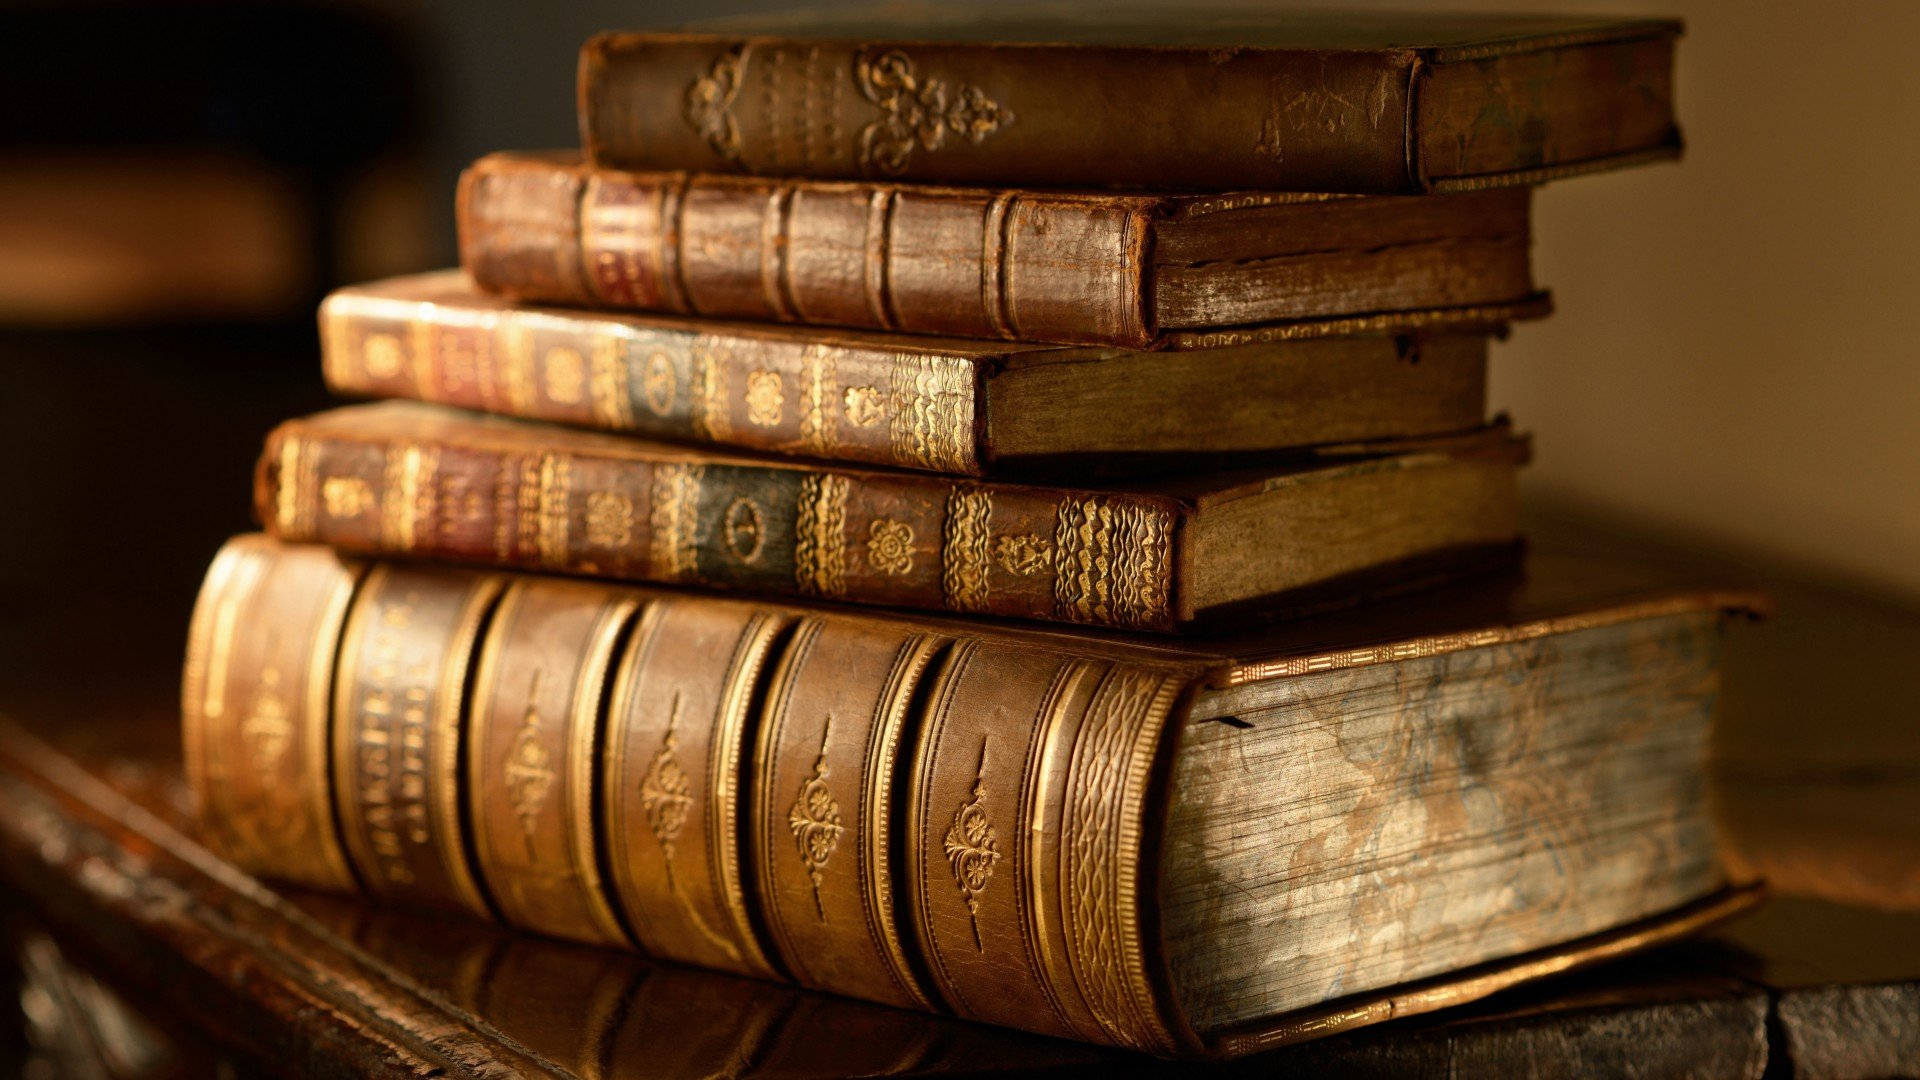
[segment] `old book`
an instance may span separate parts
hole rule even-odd
[[[1250,335],[1265,325],[1437,309],[1469,309],[1536,302],[1529,261],[1528,190],[1493,190],[1446,198],[1255,193],[1172,196],[956,188],[591,169],[569,155],[494,154],[464,172],[458,200],[462,263],[482,288],[516,299],[774,322],[793,322],[994,339],[1149,348]]]
[[[1533,16],[1288,12],[1253,6],[1143,10],[1124,4],[1075,9],[1043,3],[986,11],[970,6],[920,4],[729,20],[690,32],[604,34],[584,46],[579,71],[580,123],[590,158],[599,166],[827,178],[891,178],[952,184],[1383,193],[1449,192],[1533,183],[1573,173],[1674,156],[1680,145],[1673,114],[1672,63],[1679,24],[1668,20]]]
[[[1291,327],[1264,340],[1193,351],[1152,353],[1108,348],[1069,348],[515,306],[475,290],[458,272],[439,272],[339,290],[321,306],[323,361],[328,385],[345,394],[420,399],[488,412],[766,452],[969,475],[1154,467],[1173,471],[1200,461],[1269,454],[1312,445],[1465,431],[1484,422],[1487,335],[1506,319],[1545,311],[1543,303],[1399,314]]]
[[[1517,539],[1515,479],[1528,445],[1499,424],[1463,436],[1328,448],[1308,458],[1257,470],[1101,486],[1053,487],[824,466],[723,454],[474,414],[408,401],[340,408],[285,423],[270,434],[258,465],[254,498],[257,518],[280,539],[323,542],[357,553],[423,557],[597,576],[1160,631],[1305,608],[1413,585],[1506,561]],[[938,434],[950,446],[966,437],[950,428]]]
[[[329,882],[472,911],[452,875],[397,883],[418,860],[463,856],[490,912],[521,928],[1047,1034],[1172,1054],[1239,1054],[1445,1005],[1689,931],[1742,902],[1720,862],[1703,779],[1724,624],[1761,603],[1746,593],[1651,585],[1634,567],[1548,560],[1529,573],[1251,636],[1188,643],[785,605],[555,578],[508,575],[476,639],[456,620],[414,620],[415,610],[460,610],[499,581],[489,571],[358,562],[257,536],[232,541],[210,571],[194,625],[183,703],[188,760],[210,838],[241,865],[276,875],[335,864],[351,870]],[[354,653],[353,623],[383,627],[399,656],[467,652],[477,670],[460,709],[422,709],[420,737],[395,744],[381,721],[393,689]],[[275,654],[243,651],[248,640],[300,642],[302,670],[339,673],[335,692],[287,697]],[[386,761],[390,782],[363,783],[373,760]],[[339,590],[387,580],[340,607]],[[423,746],[460,746],[450,768]]]

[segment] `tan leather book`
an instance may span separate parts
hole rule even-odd
[[[321,307],[323,365],[329,386],[347,395],[405,398],[685,442],[966,475],[1181,468],[1322,444],[1460,432],[1484,422],[1487,340],[1506,320],[1545,312],[1545,303],[1404,313],[1275,328],[1271,338],[1193,351],[1152,353],[1108,348],[1072,348],[518,306],[476,291],[458,271],[405,277],[336,291]]]
[[[1527,571],[1256,634],[1188,642],[789,605],[533,576],[440,568],[338,604],[339,582],[413,572],[256,536],[234,539],[210,573],[194,619],[184,702],[188,760],[208,839],[246,869],[392,896],[393,868],[451,853],[498,918],[552,934],[1037,1032],[1167,1054],[1240,1054],[1457,1002],[1686,933],[1752,899],[1722,868],[1703,779],[1725,624],[1763,604],[1755,595],[1661,581],[1636,565],[1541,555]],[[372,668],[339,661],[352,625],[379,625],[405,656],[465,656],[479,670],[460,707],[430,710],[419,746],[459,746],[458,768],[415,770],[418,802],[459,805],[439,836],[397,831],[398,852],[355,842],[393,814],[389,788],[362,783],[368,760],[393,750],[386,728],[363,719],[393,691]],[[298,642],[304,671],[338,673],[336,690],[268,702],[294,649],[240,651],[244,641]],[[339,748],[261,785],[230,782],[257,767],[265,730],[294,746]],[[457,873],[418,879],[405,900],[473,911]],[[479,595],[496,597],[474,636],[460,619],[411,619],[396,611],[462,611]],[[262,846],[293,806],[327,808]],[[244,638],[222,636],[229,611],[246,621]],[[338,861],[346,872],[322,879],[305,869]]]
[[[1672,20],[1522,15],[1287,11],[1254,4],[1145,8],[1127,3],[1078,6],[1043,2],[1012,6],[913,3],[715,20],[691,31],[603,34],[585,45],[579,67],[580,124],[590,159],[605,167],[1010,186],[1386,193],[1453,192],[1516,184],[1677,155],[1671,68],[1680,24]]]
[[[958,188],[591,169],[568,154],[494,154],[465,170],[458,198],[462,264],[482,288],[515,299],[737,319],[1021,341],[1151,348],[1256,338],[1263,326],[1312,333],[1314,322],[1443,308],[1463,320],[1482,307],[1537,303],[1529,262],[1529,193],[1524,187],[1447,197],[1359,197],[1272,193],[1162,195]]]
[[[285,423],[270,434],[259,462],[254,497],[257,518],[280,539],[321,542],[359,553],[419,557],[605,577],[1158,631],[1299,611],[1421,585],[1507,561],[1517,540],[1516,473],[1529,448],[1502,423],[1464,435],[1328,448],[1283,464],[1231,473],[1076,487],[987,482],[738,456],[467,413],[408,401],[340,408]],[[965,436],[948,428],[948,446]]]

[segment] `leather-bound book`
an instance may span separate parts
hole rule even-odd
[[[269,532],[285,540],[324,542],[351,552],[428,558],[605,577],[1158,631],[1288,613],[1423,584],[1509,560],[1517,540],[1516,473],[1529,448],[1502,423],[1460,436],[1326,448],[1308,457],[1258,469],[1103,486],[1057,487],[847,468],[724,454],[475,414],[411,402],[384,402],[336,409],[285,423],[270,433],[257,470],[254,508]],[[936,422],[928,436],[951,448],[966,435]]]
[[[1671,81],[1677,21],[1621,18],[1287,11],[1249,4],[1143,10],[1125,3],[1073,8],[1045,2],[1002,8],[923,3],[722,20],[691,31],[603,34],[584,46],[579,69],[580,123],[590,159],[605,167],[1006,186],[1393,193],[1452,192],[1521,184],[1678,154]]]
[[[412,570],[252,536],[233,540],[208,578],[193,627],[184,701],[187,754],[208,840],[247,869],[454,910],[488,912],[514,926],[885,1003],[1160,1054],[1237,1054],[1450,1004],[1686,933],[1752,898],[1722,867],[1703,778],[1725,624],[1760,603],[1750,594],[1652,582],[1635,566],[1547,557],[1514,574],[1252,635],[1190,643],[757,602],[671,590],[447,568]],[[367,721],[413,700],[365,650],[401,657],[458,657],[480,674],[444,683],[458,707],[424,707],[400,729]],[[286,694],[285,660],[335,683],[329,693]],[[469,610],[478,597],[481,622],[416,615]],[[342,581],[386,582],[338,602]]]
[[[1464,431],[1484,422],[1487,335],[1508,318],[1544,312],[1545,303],[1392,314],[1282,328],[1264,338],[1224,347],[1153,353],[1107,348],[1072,348],[518,306],[475,290],[458,272],[438,272],[339,290],[321,308],[323,359],[328,384],[341,394],[426,400],[488,412],[718,446],[966,475],[1157,468],[1193,471],[1193,464],[1322,444]]]
[[[1164,195],[958,188],[591,169],[570,155],[495,154],[465,172],[458,200],[462,263],[483,288],[515,299],[704,316],[1007,340],[1147,348],[1256,338],[1264,327],[1311,334],[1312,322],[1437,309],[1465,309],[1536,303],[1529,265],[1529,191],[1505,188],[1451,197],[1363,197],[1273,193]]]

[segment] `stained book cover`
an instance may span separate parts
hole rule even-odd
[[[1139,485],[1077,488],[983,482],[734,456],[470,414],[408,401],[341,408],[284,424],[270,435],[258,467],[254,508],[270,532],[284,539],[318,541],[361,553],[415,556],[642,581],[698,584],[753,592],[1163,631],[1428,583],[1509,559],[1517,538],[1515,478],[1528,446],[1501,424],[1462,436],[1336,448],[1284,467]]]
[[[1125,4],[1088,9],[1042,3],[988,12],[962,5],[908,5],[719,20],[689,30],[603,34],[584,46],[578,74],[583,141],[593,162],[606,167],[987,185],[1384,193],[1450,192],[1521,183],[1677,155],[1671,76],[1677,21],[1580,17],[1292,12],[1248,5],[1153,11]]]
[[[290,880],[493,917],[540,933],[1048,1034],[1172,1055],[1234,1055],[1442,1006],[1693,931],[1754,899],[1722,869],[1703,785],[1722,637],[1733,616],[1763,606],[1753,594],[1674,583],[1592,558],[1536,564],[1527,577],[1458,585],[1421,603],[1197,643],[844,611],[529,575],[345,560],[325,548],[236,538],[219,556],[196,609],[182,694],[187,760],[211,844],[246,868]],[[452,700],[405,693],[422,707],[386,720],[395,675],[381,657],[421,658]],[[287,668],[341,672],[334,694],[295,693]],[[422,753],[385,757],[395,726]],[[1380,845],[1383,828],[1428,842]]]
[[[1514,188],[1447,197],[1351,197],[1249,192],[1202,196],[1138,195],[754,178],[591,169],[569,155],[494,154],[465,170],[458,198],[462,263],[482,288],[514,299],[738,319],[1019,341],[1149,348],[1181,347],[1213,332],[1251,336],[1264,326],[1311,334],[1315,323],[1433,310],[1463,321],[1475,310],[1536,302],[1529,264],[1529,192]]]
[[[1540,313],[1545,303],[1415,312],[1292,327],[1270,339],[1185,352],[1155,353],[900,335],[517,305],[478,291],[455,270],[410,276],[338,290],[323,303],[320,315],[324,374],[331,389],[352,396],[409,398],[500,414],[714,446],[972,476],[1195,470],[1325,444],[1461,432],[1484,423],[1487,340],[1507,318]]]

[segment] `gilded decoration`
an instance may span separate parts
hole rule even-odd
[[[943,846],[951,871],[968,910],[977,951],[985,951],[978,925],[978,899],[992,878],[995,865],[1001,856],[995,828],[986,813],[984,774],[987,746],[983,738],[979,763],[970,798],[957,809],[944,838]]]
[[[866,550],[868,564],[881,573],[898,576],[906,575],[913,570],[915,534],[912,528],[904,522],[884,518],[873,521],[870,525]]]
[[[738,125],[732,113],[733,102],[739,90],[744,51],[735,48],[716,58],[707,73],[695,79],[686,90],[683,114],[687,122],[722,159],[736,164],[740,161],[741,143]]]
[[[931,152],[941,149],[950,136],[977,144],[1014,120],[1014,115],[975,86],[966,83],[952,90],[944,80],[921,76],[912,59],[897,49],[878,54],[865,53],[856,60],[855,77],[861,93],[883,113],[860,132],[856,155],[864,168],[895,176],[905,171],[916,148]]]
[[[781,420],[784,402],[784,394],[780,373],[769,370],[759,369],[748,373],[745,397],[749,421],[757,426],[770,427],[778,425]]]
[[[617,549],[627,546],[631,542],[634,517],[632,502],[627,496],[616,492],[592,492],[586,496],[586,538],[589,545],[600,548]]]
[[[540,674],[536,670],[529,686],[528,701],[520,727],[509,750],[503,770],[503,777],[511,806],[527,840],[529,857],[533,851],[532,839],[536,829],[538,817],[551,791],[556,778],[549,751],[542,741],[542,722],[536,702]]]
[[[818,917],[824,922],[825,916],[820,894],[823,874],[844,832],[841,810],[826,783],[829,773],[826,756],[832,718],[830,714],[823,729],[821,744],[811,775],[803,782],[789,811],[789,824],[798,852],[810,879]]]

